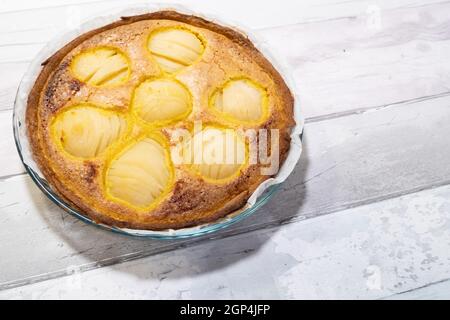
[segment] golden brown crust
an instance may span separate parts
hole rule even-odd
[[[124,17],[119,21],[84,34],[69,43],[44,62],[42,70],[29,94],[26,120],[29,139],[36,160],[45,177],[62,198],[95,221],[120,227],[155,230],[182,228],[212,222],[233,212],[244,206],[248,198],[261,183],[271,177],[260,175],[260,165],[250,165],[244,168],[238,178],[223,185],[212,184],[180,167],[176,167],[176,181],[172,190],[157,207],[147,212],[138,212],[131,208],[109,200],[104,195],[103,184],[105,163],[99,159],[77,161],[68,159],[57,150],[50,137],[49,128],[52,117],[61,109],[74,104],[88,101],[101,105],[113,106],[119,110],[128,110],[129,100],[136,85],[145,78],[160,75],[160,70],[139,50],[131,49],[152,30],[159,27],[186,25],[206,38],[214,50],[205,51],[201,61],[176,77],[189,87],[194,97],[194,110],[187,120],[191,122],[198,120],[225,125],[221,120],[205,111],[209,97],[215,88],[231,77],[248,75],[267,88],[271,113],[268,119],[256,128],[280,129],[280,166],[287,156],[290,142],[290,131],[293,125],[293,97],[281,76],[271,64],[243,34],[198,17],[181,14],[173,11],[162,11],[132,17]],[[111,44],[127,53],[138,66],[127,83],[115,89],[93,89],[73,77],[69,71],[70,60],[78,53],[94,46]],[[222,58],[230,56],[234,58],[232,62],[221,64]],[[163,134],[170,136],[171,128],[162,129]],[[209,74],[205,79],[198,76],[205,73]]]

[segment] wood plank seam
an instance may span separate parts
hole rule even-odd
[[[231,232],[222,234],[219,236],[208,236],[205,238],[199,238],[186,240],[172,247],[169,243],[162,251],[160,247],[152,250],[142,251],[115,257],[77,266],[77,272],[84,272],[124,263],[130,261],[136,260],[159,254],[184,248],[188,245],[192,247],[207,241],[224,239],[246,233],[258,232],[262,230],[269,230],[280,226],[285,225],[322,216],[327,214],[338,213],[350,209],[404,196],[449,185],[450,185],[450,179],[442,182],[425,186],[417,187],[407,191],[394,193],[381,197],[376,197],[367,201],[359,201],[347,206],[340,207],[334,210],[324,211],[318,215],[316,212],[314,217],[310,215],[306,215],[299,218],[298,217],[257,226],[243,230],[237,229]],[[0,285],[0,291],[15,288],[72,275],[73,271],[61,270],[42,275],[38,275],[23,279],[7,282]]]
[[[305,118],[305,123],[314,123],[329,120],[350,116],[358,114],[362,114],[368,112],[377,111],[392,107],[405,105],[406,106],[412,103],[425,101],[443,97],[450,96],[450,91],[446,91],[436,94],[430,95],[409,99],[403,100],[381,105],[362,108],[358,108],[344,111],[317,116],[309,117]]]
[[[393,297],[398,296],[403,294],[412,292],[429,287],[439,284],[444,283],[450,280],[450,278],[446,278],[438,281],[427,283],[429,284],[424,285],[414,288],[399,292],[388,296],[377,299],[378,300],[388,300]]]

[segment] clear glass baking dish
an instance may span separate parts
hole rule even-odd
[[[42,61],[49,56],[52,49],[68,42],[68,38],[76,36],[76,32],[82,32],[86,28],[91,29],[95,26],[104,25],[108,21],[113,21],[127,15],[126,11],[120,10],[100,19],[92,19],[79,26],[74,34],[73,30],[49,43],[31,64],[28,71],[22,80],[15,99],[13,117],[13,129],[16,146],[21,160],[27,172],[38,187],[51,201],[70,214],[87,223],[106,230],[130,236],[171,240],[202,236],[225,228],[251,215],[267,202],[275,193],[281,184],[292,171],[301,154],[301,135],[303,128],[303,119],[300,115],[297,97],[294,113],[297,124],[292,133],[291,147],[288,164],[284,164],[285,169],[283,174],[278,174],[280,179],[276,179],[257,197],[252,206],[229,215],[215,222],[195,227],[175,230],[151,231],[120,228],[98,223],[89,218],[66,202],[55,192],[36,166],[29,149],[28,138],[26,134],[25,121],[26,100],[28,96],[28,91],[34,83],[34,79]],[[294,87],[292,78],[286,68],[278,59],[274,59],[273,53],[246,30],[245,32],[258,48],[282,73],[291,89]],[[151,7],[135,8],[130,13],[134,14],[163,9],[159,4]],[[176,5],[175,9],[180,12],[203,16]],[[216,14],[214,20],[224,25],[230,25],[221,21]]]

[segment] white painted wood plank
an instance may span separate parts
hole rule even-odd
[[[0,76],[0,111],[9,110],[13,109],[15,96],[20,82],[24,73],[25,73],[28,63],[16,63],[0,64],[1,71]]]
[[[78,5],[84,3],[92,2],[97,0],[38,0],[40,1],[32,0],[19,0],[21,1],[13,0],[0,0],[0,14],[3,13],[14,11],[32,10],[49,7],[58,6]]]
[[[231,0],[226,2],[216,1],[188,0],[179,3],[193,11],[216,12],[228,19],[234,21],[238,21],[253,28],[257,28],[292,24],[304,21],[330,19],[344,15],[366,10],[367,5],[353,1],[349,4],[344,1],[335,2],[328,10],[322,9],[334,1],[328,0],[297,2],[286,0],[281,5],[270,0],[253,0],[249,1]],[[134,5],[148,4],[148,0],[108,0],[62,6],[58,5],[53,7],[41,8],[29,10],[0,13],[0,30],[4,33],[19,32],[36,29],[45,30],[50,34],[55,34],[63,28],[75,26],[78,22],[118,8],[128,8]],[[413,5],[418,1],[404,1],[402,5]],[[157,2],[170,4],[174,2],[162,0]],[[21,23],[16,23],[19,18]]]
[[[0,111],[0,132],[2,136],[0,140],[0,177],[10,176],[22,173],[25,171],[20,159],[15,145],[13,133],[12,118],[12,111]]]
[[[450,25],[448,18],[450,14],[450,2],[436,5],[411,9],[402,9],[380,12],[377,18],[369,19],[366,15],[331,21],[326,23],[300,24],[294,26],[264,30],[261,34],[266,37],[271,47],[277,48],[293,68],[294,76],[297,82],[297,91],[302,99],[305,113],[310,117],[321,116],[331,113],[346,111],[356,108],[366,108],[414,98],[442,93],[450,90]]]
[[[439,281],[435,283],[426,284],[422,287],[397,294],[384,298],[387,300],[450,300],[450,280],[442,280],[444,281]]]
[[[369,27],[376,28],[379,22],[383,20],[384,13],[396,9],[407,9],[422,10],[442,3],[437,0],[423,1],[417,0],[385,1],[360,1],[356,0],[350,1],[319,0],[296,2],[286,0],[276,3],[269,0],[258,0],[245,1],[233,0],[225,2],[221,1],[212,1],[191,0],[183,2],[185,7],[207,12],[212,11],[224,16],[224,18],[247,26],[254,29],[279,27],[310,22],[321,22],[329,20],[351,19],[358,17],[364,18]],[[133,5],[148,4],[148,1],[142,0],[125,1],[121,0],[97,1],[75,5],[58,5],[51,7],[0,13],[0,40],[3,47],[12,44],[45,42],[68,28],[74,28],[80,21],[104,14],[110,10],[122,9],[131,7],[130,1]],[[32,1],[37,5],[41,2]]]
[[[0,299],[53,299],[57,298],[84,299],[124,298],[141,299],[207,299],[212,297],[222,299],[276,299],[280,298],[323,299],[369,299],[380,298],[450,277],[450,212],[450,186],[429,190],[317,218],[259,232],[253,232],[221,240],[206,242],[196,246],[83,273],[74,270],[71,276],[56,279],[0,292]]]
[[[19,26],[16,20],[12,20],[13,24],[8,25],[5,31],[18,30],[22,28],[30,29],[42,26],[37,23],[39,18],[35,16],[30,20],[24,19],[30,11],[34,12],[43,17],[47,18],[46,24],[60,21],[58,15],[63,14],[67,18],[65,10],[69,8],[80,8],[82,17],[88,16],[95,12],[93,8],[99,8],[98,13],[116,7],[128,7],[142,3],[157,3],[168,4],[179,3],[193,10],[204,10],[217,12],[229,19],[241,21],[252,27],[263,27],[292,24],[302,22],[332,19],[366,13],[367,11],[420,6],[441,2],[440,0],[399,0],[395,1],[383,0],[310,0],[297,1],[283,0],[276,2],[269,0],[248,0],[244,1],[238,0],[221,1],[185,0],[181,1],[163,0],[152,2],[145,0],[109,0],[105,1],[93,0],[65,0],[61,1],[51,0],[23,0],[19,1],[9,0],[3,0],[0,4],[0,11],[1,19],[8,19],[9,15],[23,18]]]
[[[364,13],[360,16],[317,23],[310,23],[260,30],[261,36],[265,38],[270,47],[276,49],[280,56],[288,59],[298,85],[296,89],[302,99],[303,111],[306,117],[320,117],[331,113],[344,112],[362,108],[368,108],[424,96],[434,95],[450,91],[450,63],[447,58],[450,54],[450,30],[447,17],[450,13],[450,3],[441,3],[423,7],[382,11],[379,23],[368,24],[368,15]],[[6,33],[0,34],[0,42],[11,44],[0,48],[0,61],[23,61],[32,58],[50,36],[41,30],[34,30],[10,34]],[[26,67],[26,63],[0,64],[5,70],[5,76],[0,77],[0,110],[11,108],[19,81]],[[56,32],[58,28],[50,28],[51,32]]]
[[[298,167],[272,201],[250,218],[228,230],[211,236],[215,238],[286,223],[328,213],[350,207],[450,182],[450,151],[446,137],[450,136],[450,96],[401,105],[341,118],[307,124],[305,131],[305,151]],[[135,240],[98,230],[68,216],[49,202],[25,175],[0,181],[0,201],[2,205],[0,217],[0,251],[2,255],[0,262],[0,289],[67,273],[67,267],[75,266],[87,269],[176,248],[180,243]],[[13,236],[15,246],[10,246],[10,240]],[[196,239],[184,242],[189,243],[200,241]]]

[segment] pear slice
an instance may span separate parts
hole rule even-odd
[[[90,85],[97,86],[104,86],[121,84],[127,81],[130,71],[128,60],[123,54],[116,50],[111,48],[98,48],[86,51],[76,56],[71,65],[71,69],[76,78]]]
[[[169,122],[175,120],[181,120],[189,114],[192,108],[191,96],[188,90],[180,83],[171,79],[158,79],[154,80],[149,80],[145,81],[138,86],[135,91],[132,103],[132,107],[141,118],[147,122]]]
[[[148,45],[148,49],[163,71],[170,73],[174,73],[187,66],[191,65],[200,57],[204,50],[204,47],[200,39],[193,33],[184,29],[170,28],[172,29],[164,29],[157,31],[149,37]]]
[[[246,148],[244,140],[232,129],[227,129],[208,127],[195,135],[186,145],[183,151],[183,155],[184,161],[188,161],[196,171],[205,178],[219,182],[219,180],[226,180],[236,174],[245,163],[246,159]]]
[[[64,150],[75,157],[86,158],[96,157],[104,151],[125,133],[127,122],[124,117],[113,111],[102,109],[87,105],[81,105],[72,107],[62,113],[58,114],[53,123],[53,138],[61,144]]]
[[[237,120],[249,122],[258,122],[263,116],[264,111],[263,106],[264,93],[262,89],[259,88],[248,80],[244,79],[240,79],[238,80],[233,80],[227,83],[224,88],[216,93],[213,100],[213,107],[225,114]]]
[[[146,138],[128,148],[113,161],[107,171],[105,180],[108,192],[114,197],[138,207],[147,207],[164,192],[170,182],[171,173],[167,163],[167,157],[163,147],[157,142],[150,138]]]

